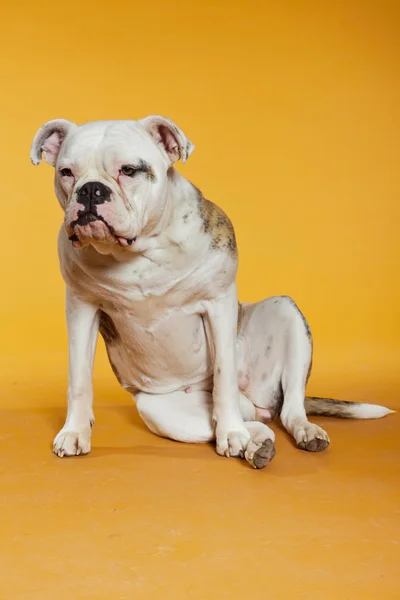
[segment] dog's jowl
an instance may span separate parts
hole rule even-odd
[[[67,320],[69,340],[68,412],[65,425],[54,440],[54,451],[59,457],[89,453],[93,420],[92,371],[98,332],[102,333],[112,367],[121,385],[133,395],[139,414],[153,433],[185,442],[208,442],[215,439],[218,455],[244,457],[253,467],[262,468],[275,456],[274,433],[266,423],[278,414],[299,448],[320,452],[330,444],[326,431],[308,421],[307,413],[357,418],[378,418],[392,412],[384,407],[304,397],[312,359],[312,339],[308,323],[294,302],[288,297],[273,297],[254,304],[238,304],[236,285],[237,250],[233,226],[226,214],[173,168],[174,162],[187,159],[195,148],[178,126],[164,117],[153,116],[137,121],[105,121],[78,125],[62,119],[48,122],[35,134],[30,160],[37,166],[42,158],[55,167],[55,192],[65,216],[59,235],[60,268],[67,287]]]

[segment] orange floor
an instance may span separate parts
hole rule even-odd
[[[1,426],[0,599],[39,600],[72,598],[76,600],[168,599],[263,599],[376,600],[400,598],[399,414],[377,421],[363,422],[317,419],[330,433],[332,445],[324,454],[310,454],[297,450],[278,423],[272,425],[277,434],[277,457],[265,471],[254,471],[242,461],[217,457],[212,446],[184,445],[158,438],[144,428],[128,395],[119,389],[108,370],[101,365],[96,387],[96,422],[91,455],[74,459],[59,459],[52,455],[50,443],[64,419],[65,359],[42,357],[23,366],[3,361]]]

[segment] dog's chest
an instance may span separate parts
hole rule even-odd
[[[100,332],[104,339],[111,364],[117,377],[122,385],[133,392],[139,390],[155,393],[168,392],[202,380],[209,376],[211,367],[210,352],[203,320],[197,303],[175,306],[169,306],[164,297],[149,297],[139,302],[133,302],[129,310],[118,300],[100,310]]]
[[[139,260],[123,265],[113,265],[109,268],[106,260],[94,267],[83,264],[72,265],[69,269],[70,285],[91,303],[95,303],[100,309],[100,331],[105,341],[109,358],[115,373],[121,384],[128,389],[158,392],[171,390],[200,381],[209,376],[211,367],[210,352],[202,316],[202,302],[206,291],[205,282],[209,277],[208,268],[187,269],[185,277],[185,266],[178,272],[169,264],[161,264],[155,260]]]

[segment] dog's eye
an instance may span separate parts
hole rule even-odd
[[[60,170],[60,173],[62,177],[70,177],[72,176],[72,172],[71,169],[67,168],[64,168]]]
[[[133,177],[137,171],[138,170],[131,166],[125,165],[123,167],[122,165],[120,172],[124,175],[129,177]]]

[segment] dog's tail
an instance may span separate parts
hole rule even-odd
[[[381,418],[389,414],[396,412],[383,406],[378,405],[321,398],[317,397],[305,397],[305,405],[306,413],[310,415],[318,415],[354,419],[374,419]]]

